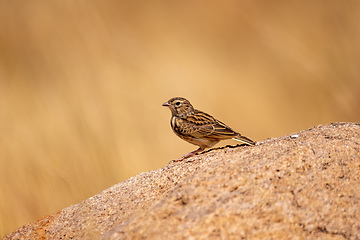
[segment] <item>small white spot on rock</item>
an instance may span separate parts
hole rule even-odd
[[[289,137],[292,139],[298,138],[298,135],[296,134],[294,134]]]

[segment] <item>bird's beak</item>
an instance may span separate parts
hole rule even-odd
[[[171,105],[167,102],[166,101],[163,105],[162,103],[162,106],[167,106],[167,107]]]

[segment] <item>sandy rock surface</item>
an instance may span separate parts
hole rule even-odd
[[[140,174],[114,186],[78,204],[73,205],[20,228],[9,235],[4,239],[37,239],[42,238],[71,239],[251,239],[360,239],[360,124],[350,123],[334,123],[316,127],[286,136],[260,142],[255,147],[229,147],[213,150],[177,163],[171,163],[161,169]]]

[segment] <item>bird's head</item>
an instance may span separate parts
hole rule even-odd
[[[193,113],[194,111],[194,109],[190,102],[186,99],[181,97],[174,97],[169,100],[162,105],[163,106],[169,107],[171,111],[173,116],[184,117],[185,117],[189,114]]]

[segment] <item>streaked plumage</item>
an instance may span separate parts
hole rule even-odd
[[[229,127],[220,121],[208,114],[194,108],[187,99],[180,97],[174,97],[162,105],[170,108],[172,114],[171,121],[171,126],[176,135],[182,139],[199,147],[200,148],[185,155],[181,158],[174,161],[180,161],[188,157],[190,157],[205,150],[205,149],[213,146],[222,140],[228,139],[232,139],[240,141],[245,144],[250,145],[255,145],[255,142],[244,136],[234,131]]]

